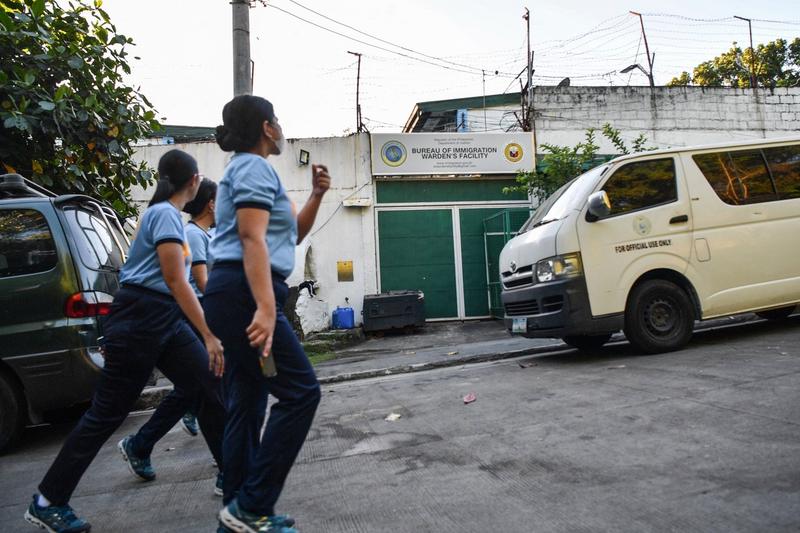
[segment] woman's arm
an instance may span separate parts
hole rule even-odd
[[[259,347],[262,357],[268,357],[271,350],[276,318],[276,304],[272,283],[269,253],[265,238],[268,226],[270,213],[266,209],[250,208],[241,208],[236,211],[239,237],[242,242],[244,270],[257,307],[251,323],[246,330],[251,346]]]
[[[212,333],[207,325],[202,308],[194,292],[185,277],[184,252],[183,248],[180,244],[173,242],[165,242],[156,247],[163,277],[168,287],[184,314],[195,328],[201,333],[209,355],[209,368],[218,377],[222,375],[224,368],[223,349],[220,341]]]
[[[298,233],[298,245],[307,236],[313,226],[315,220],[323,197],[330,187],[331,181],[326,165],[312,165],[312,192],[310,197],[297,217]]]
[[[191,275],[194,280],[196,285],[202,294],[205,291],[208,275],[207,265],[204,263],[200,263],[191,266]]]

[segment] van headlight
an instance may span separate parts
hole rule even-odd
[[[539,261],[536,265],[536,275],[538,282],[547,282],[576,277],[583,275],[580,253],[572,253],[563,255],[556,256]]]

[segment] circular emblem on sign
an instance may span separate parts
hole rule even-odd
[[[512,261],[511,260],[509,267],[510,265],[510,271],[513,273],[515,273],[517,269],[517,265],[516,262]]]
[[[638,234],[644,236],[648,235],[651,231],[652,227],[650,220],[646,217],[642,216],[639,216],[634,219],[633,223],[634,231]]]
[[[397,167],[401,165],[405,162],[407,155],[407,150],[402,143],[395,141],[390,141],[385,143],[381,149],[381,156],[384,163],[388,166],[393,167]]]
[[[517,143],[511,143],[506,146],[504,150],[504,154],[506,158],[509,162],[516,163],[522,159],[524,154],[522,146]]]

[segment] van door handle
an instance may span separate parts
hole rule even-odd
[[[688,222],[689,218],[688,215],[679,215],[681,216],[676,216],[671,218],[669,222],[669,224],[675,224],[684,223]]]

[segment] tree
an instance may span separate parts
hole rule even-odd
[[[708,61],[702,63],[694,68],[692,76],[686,71],[669,81],[668,86],[722,86],[744,88],[750,86],[751,58],[753,62],[757,85],[763,87],[791,87],[800,86],[800,38],[796,38],[790,43],[783,39],[778,39],[769,43],[757,45],[754,54],[751,48],[741,49],[735,41],[731,49]]]
[[[130,73],[127,48],[133,44],[132,39],[118,33],[98,0],[71,0],[66,3],[41,0],[0,0],[0,108],[0,170],[19,173],[58,193],[82,193],[105,199],[124,215],[135,214],[130,195],[132,185],[146,186],[153,181],[153,173],[144,163],[133,162],[133,142],[160,128],[152,105],[140,92],[124,83],[122,75]]]
[[[596,143],[596,128],[589,128],[585,133],[585,140],[572,147],[547,144],[541,144],[542,149],[547,152],[543,157],[541,163],[541,169],[535,169],[531,171],[519,171],[516,177],[517,186],[504,188],[504,193],[519,192],[528,193],[534,201],[538,205],[571,179],[609,159],[598,155],[599,147]],[[605,124],[600,130],[602,135],[611,142],[620,155],[645,151],[655,149],[647,146],[647,139],[645,135],[641,134],[635,139],[630,147],[624,141],[620,130],[613,127],[609,124]]]

